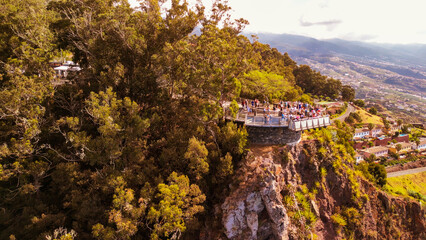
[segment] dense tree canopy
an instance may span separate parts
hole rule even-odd
[[[342,98],[342,100],[347,101],[353,101],[353,100],[355,97],[355,90],[351,87],[348,85],[344,85],[342,88],[341,92]]]
[[[321,97],[328,97],[332,99],[337,99],[341,94],[344,100],[349,100],[354,97],[350,94],[354,93],[353,89],[349,86],[342,86],[342,83],[338,80],[321,75],[318,71],[312,70],[309,66],[305,65],[295,67],[293,71],[296,80],[296,84],[302,88],[305,93],[310,93],[317,96]]]
[[[222,1],[216,1],[207,16],[201,3],[191,7],[186,1],[174,0],[169,8],[164,5],[164,1],[150,0],[140,1],[140,6],[134,10],[126,0],[4,0],[1,5],[0,18],[0,222],[0,239],[45,239],[47,235],[59,239],[115,239],[178,238],[186,234],[195,234],[202,220],[211,213],[213,204],[223,196],[236,165],[246,154],[247,131],[223,120],[223,104],[240,96],[282,100],[310,99],[304,92],[336,98],[342,89],[340,81],[324,77],[307,66],[298,66],[289,56],[256,41],[251,41],[240,34],[246,23],[243,19],[231,20],[228,13],[229,7]],[[67,83],[59,84],[48,62],[60,58],[62,52],[68,52],[83,69],[69,78]],[[200,34],[192,34],[198,25]]]
[[[279,75],[274,73],[268,73],[263,71],[255,70],[256,71],[251,71],[245,74],[241,77],[242,85],[241,96],[251,99],[255,99],[255,98],[268,100],[269,101],[285,100],[292,101],[298,100],[301,94],[300,88],[291,84],[289,80],[285,79],[284,76]]]

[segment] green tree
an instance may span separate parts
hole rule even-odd
[[[371,123],[370,122],[367,126],[370,132],[375,128],[375,124]]]
[[[254,66],[254,69],[256,69],[270,73],[274,73],[285,77],[291,84],[295,84],[295,79],[293,74],[293,70],[298,66],[286,53],[284,55],[280,53],[277,49],[273,48],[266,44],[263,44],[257,41],[257,38],[254,38],[253,49],[254,53],[252,53],[252,57]]]
[[[306,93],[310,93],[316,95],[321,95],[330,98],[334,99],[338,97],[342,90],[342,85],[341,81],[321,75],[319,72],[312,70],[309,66],[305,65],[301,65],[296,68],[293,71],[296,80],[296,84]]]
[[[337,80],[332,78],[328,78],[323,84],[321,90],[322,94],[331,98],[334,99],[338,98],[341,92],[342,88],[342,84],[340,80]]]
[[[226,153],[225,157],[221,157],[219,162],[217,165],[216,174],[215,176],[217,180],[217,182],[224,182],[227,177],[232,175],[233,173],[233,169],[232,156],[228,153]]]
[[[49,26],[53,17],[53,13],[46,9],[47,1],[38,0],[28,1],[11,1],[7,0],[1,2],[0,21],[0,174],[0,204],[3,210],[0,217],[0,223],[1,227],[0,238],[5,239],[12,235],[18,239],[23,238],[33,238],[42,232],[33,228],[33,224],[22,224],[30,222],[30,215],[36,221],[41,211],[47,210],[40,199],[43,194],[46,180],[54,166],[43,141],[44,131],[48,124],[45,117],[47,113],[47,102],[54,91],[52,83],[54,73],[47,64],[54,52],[51,32]],[[43,231],[49,232],[58,227],[53,225],[52,221],[47,220],[46,224],[53,229],[44,228]]]
[[[345,86],[342,86],[341,94],[342,96],[342,100],[345,101],[352,102],[355,97],[355,91],[352,87],[348,85],[343,85]]]
[[[320,89],[322,89],[322,83],[326,82],[325,77],[324,77],[318,72],[312,70],[309,66],[305,65],[298,66],[293,72],[296,80],[296,84],[301,87],[304,92],[307,93],[312,93],[316,95],[321,94]]]
[[[371,107],[369,110],[369,114],[370,113],[374,115],[377,115],[377,109],[375,107]]]
[[[295,69],[297,67],[297,63],[294,60],[290,58],[289,54],[286,52],[283,57],[284,57],[284,64],[287,66],[292,67],[290,68]]]
[[[200,204],[205,201],[205,195],[202,194],[198,186],[193,184],[189,185],[189,179],[184,175],[179,175],[174,172],[168,177],[168,184],[159,184],[157,197],[159,201],[155,206],[151,207],[146,218],[153,224],[153,231],[151,235],[151,239],[157,239],[163,236],[170,238],[179,238],[186,229],[186,223],[193,218],[195,214],[203,211],[205,209]]]
[[[205,146],[203,142],[194,137],[193,136],[190,140],[189,138],[188,148],[184,156],[188,161],[188,166],[191,170],[189,171],[194,178],[196,180],[200,180],[203,176],[209,172],[209,165],[207,161],[208,151]]]
[[[242,155],[246,152],[247,140],[247,132],[245,128],[239,128],[235,123],[229,122],[220,129],[219,137],[218,140],[220,145],[223,152],[230,153],[232,157],[235,161],[237,159],[241,159]]]
[[[356,112],[351,112],[350,115],[351,116],[358,122],[362,122],[362,119],[360,115]]]
[[[354,117],[351,115],[349,115],[345,120],[347,123],[352,124],[354,123]]]
[[[401,130],[402,133],[407,134],[409,133],[409,129],[408,125],[402,125]]]
[[[374,182],[378,185],[382,187],[386,184],[386,182],[387,174],[384,166],[380,164],[370,163],[368,166],[368,170],[370,173],[374,178]]]
[[[229,28],[220,29],[216,26],[206,23],[201,30],[201,36],[193,35],[174,44],[166,46],[164,57],[159,60],[169,65],[173,66],[173,72],[165,71],[165,77],[169,86],[175,86],[172,91],[185,97],[198,97],[222,105],[225,100],[232,99],[239,95],[241,84],[238,78],[241,74],[247,70],[250,65],[250,59],[248,55],[252,50],[249,40],[243,36],[237,34],[236,32]]]
[[[233,118],[237,118],[236,117],[239,111],[239,106],[237,102],[235,101],[237,100],[233,100],[231,103],[229,108],[231,112],[231,115]]]
[[[313,100],[312,100],[311,96],[310,96],[307,94],[302,94],[300,97],[299,101],[313,105],[311,104],[313,104]]]
[[[396,144],[396,149],[398,153],[402,148],[402,145],[400,144]]]
[[[46,235],[46,239],[49,240],[74,240],[77,235],[77,234],[74,230],[70,230],[70,232],[65,228],[60,227],[60,228],[54,230],[53,234],[51,235]],[[13,239],[11,238],[10,238],[11,240]]]
[[[366,157],[367,162],[372,163],[377,160],[377,158],[375,154],[371,154],[367,159]],[[369,144],[369,146],[371,142],[372,143],[370,140]],[[372,145],[371,143],[371,145],[370,148]]]
[[[118,177],[110,181],[110,186],[114,187],[113,205],[112,209],[108,211],[109,216],[108,221],[111,224],[115,226],[115,228],[111,227],[105,227],[99,223],[93,226],[92,231],[93,236],[99,239],[129,239],[136,234],[138,227],[141,223],[139,219],[144,214],[146,206],[146,201],[141,198],[136,203],[133,189],[126,188],[126,183],[122,177]]]
[[[256,98],[270,101],[279,100],[288,100],[293,101],[299,98],[301,94],[300,90],[292,85],[289,80],[284,77],[273,73],[269,73],[261,71],[255,70],[256,71],[251,71],[241,77],[242,86],[241,96],[252,99]]]
[[[360,99],[357,99],[353,101],[356,106],[360,107],[364,107],[365,106],[365,102],[364,101]]]

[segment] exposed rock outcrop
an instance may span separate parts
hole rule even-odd
[[[278,239],[288,239],[287,231],[289,222],[287,214],[282,202],[282,198],[280,192],[283,186],[279,183],[284,183],[283,179],[278,179],[281,168],[279,164],[274,164],[272,158],[265,158],[262,164],[258,166],[254,165],[248,166],[254,174],[247,172],[248,176],[246,177],[247,181],[239,186],[225,201],[222,205],[223,218],[223,222],[225,229],[226,236],[230,239],[267,239],[272,234]],[[259,219],[259,216],[264,210],[266,213],[263,218]],[[260,162],[255,159],[253,163]]]
[[[391,196],[375,187],[369,182],[356,174],[348,163],[339,167],[345,171],[339,170],[334,161],[327,157],[319,158],[317,152],[318,145],[315,141],[301,143],[294,147],[253,147],[248,156],[235,175],[236,179],[232,185],[230,193],[221,205],[219,213],[224,234],[221,238],[236,239],[290,239],[311,238],[315,235],[320,239],[341,239],[351,237],[358,239],[425,239],[425,210],[416,202],[406,200]]]

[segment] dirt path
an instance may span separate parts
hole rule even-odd
[[[426,167],[420,167],[422,168],[417,168],[406,170],[394,172],[388,173],[387,176],[388,178],[392,177],[396,177],[404,175],[418,173],[426,171]]]

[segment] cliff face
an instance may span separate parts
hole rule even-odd
[[[301,143],[293,147],[253,147],[237,172],[229,194],[221,205],[216,207],[216,215],[217,229],[204,231],[202,235],[204,239],[320,239],[425,239],[425,212],[417,202],[403,200],[389,195],[375,187],[353,170],[351,162],[347,162],[342,158],[333,156],[333,150],[324,148],[316,141]]]

